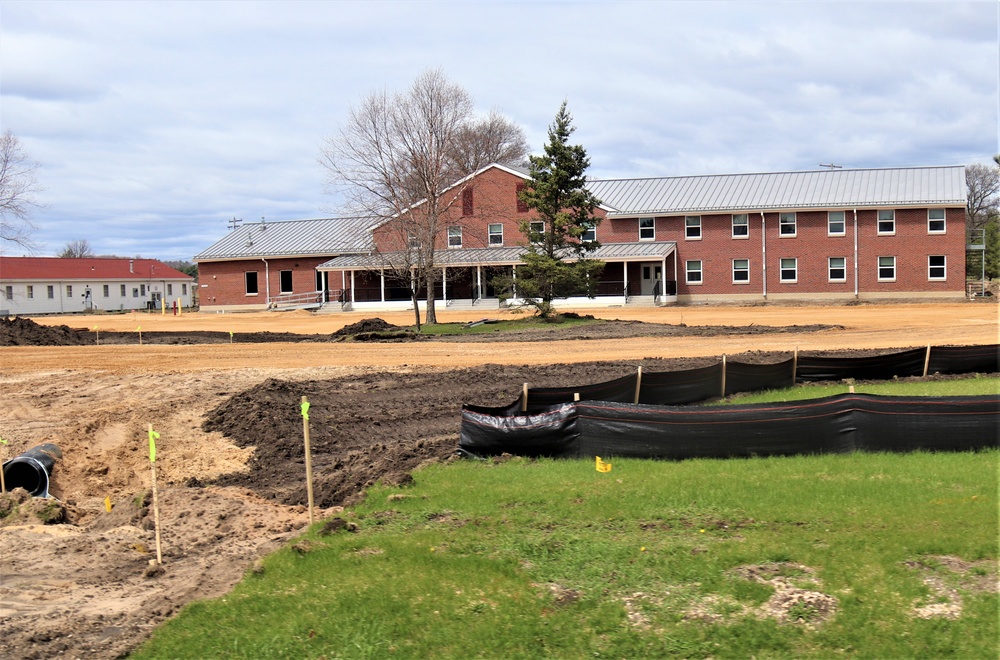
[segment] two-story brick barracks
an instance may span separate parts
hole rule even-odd
[[[963,166],[914,168],[838,170],[587,181],[588,187],[602,202],[596,213],[602,220],[587,237],[601,244],[589,257],[606,262],[596,298],[567,299],[566,306],[812,300],[955,298],[964,296],[966,183]],[[324,305],[336,309],[402,309],[410,306],[408,289],[380,266],[394,245],[388,225],[363,219],[327,219],[243,225],[194,258],[199,263],[202,310]],[[516,197],[528,178],[527,172],[492,164],[457,184],[451,193],[462,198],[450,208],[435,259],[443,274],[435,293],[440,305],[498,307],[498,297],[491,281],[498,273],[516,274],[525,241],[519,224],[532,216]]]

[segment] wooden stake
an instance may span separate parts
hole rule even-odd
[[[642,376],[642,366],[640,365],[637,371],[637,377],[635,390],[634,397],[634,403],[638,405],[640,397],[640,392]]]
[[[528,403],[528,393],[529,385],[526,381],[523,385],[522,400],[522,412],[526,412]]]
[[[150,462],[152,477],[152,501],[154,517],[155,542],[156,552],[156,562],[159,566],[162,562],[161,533],[159,520],[157,487],[156,468],[155,456],[151,456]],[[148,426],[148,431],[151,439],[153,436],[153,426],[151,422]]]
[[[575,392],[574,395],[574,402],[578,402],[580,400],[580,396],[579,392]]]
[[[926,351],[924,366],[923,371],[923,377],[925,378],[928,376],[929,364],[931,352],[931,346],[932,345],[928,344]]]
[[[308,508],[310,526],[314,521],[314,502],[312,478],[311,453],[308,409],[309,405],[306,397],[304,394],[301,399],[302,406],[304,437],[306,477]]]
[[[721,397],[725,399],[726,393],[726,379],[727,359],[725,354],[723,354],[722,359],[721,387]]]
[[[796,346],[794,350],[793,359],[793,386],[797,381],[797,374],[798,352],[798,346]]]

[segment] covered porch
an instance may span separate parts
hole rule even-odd
[[[665,305],[677,301],[677,265],[674,242],[605,244],[584,258],[605,261],[595,297],[582,296],[560,299],[560,304],[575,307],[600,307],[635,304]],[[514,306],[519,304],[516,281],[524,247],[503,248],[443,249],[436,252],[435,259],[441,272],[434,287],[435,301],[448,307],[495,308],[501,305],[501,293],[493,283],[499,275],[510,277],[515,285],[503,304]],[[344,309],[375,310],[412,309],[411,287],[417,287],[419,300],[426,299],[426,287],[410,274],[409,282],[403,280],[398,272],[383,265],[392,257],[373,254],[340,256],[317,266],[318,278],[327,288],[324,297],[332,303],[337,300]]]

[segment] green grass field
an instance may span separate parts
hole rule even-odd
[[[611,472],[598,473],[592,460],[463,461],[420,469],[409,488],[372,488],[365,503],[340,515],[350,529],[324,534],[320,522],[290,546],[270,556],[226,597],[189,605],[135,654],[140,658],[442,658],[747,657],[996,658],[998,645],[997,546],[999,530],[997,492],[1000,451],[971,453],[858,454],[737,460],[648,461],[615,459]]]

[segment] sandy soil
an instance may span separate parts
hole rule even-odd
[[[763,334],[739,331],[719,336],[671,336],[527,342],[414,342],[398,344],[305,343],[0,347],[1,457],[5,459],[43,442],[57,443],[65,455],[55,468],[52,492],[66,504],[70,524],[46,525],[9,517],[0,531],[0,626],[4,658],[113,657],[134,648],[153,628],[188,601],[224,594],[258,557],[275,548],[307,523],[302,486],[288,477],[303,461],[294,433],[302,424],[294,404],[303,393],[312,400],[318,499],[328,514],[378,477],[402,480],[424,460],[446,460],[455,447],[460,402],[502,406],[515,398],[523,381],[539,386],[603,381],[645,364],[657,369],[694,363],[689,358],[758,351],[900,348],[930,344],[998,343],[997,305],[978,303],[937,303],[924,305],[878,305],[579,310],[595,316],[679,325],[782,326],[820,324],[843,327],[819,331]],[[178,331],[329,333],[372,314],[315,315],[294,312],[228,315],[48,317],[35,320],[45,324],[130,332],[141,324],[143,332]],[[148,495],[150,476],[145,429],[151,422],[160,433],[157,464],[165,564],[155,571],[148,564],[154,546]],[[411,324],[412,313],[377,314],[393,324]],[[473,321],[478,315],[440,312],[440,321]],[[254,449],[259,437],[274,437],[274,454]],[[111,513],[105,511],[105,497],[115,505]]]

